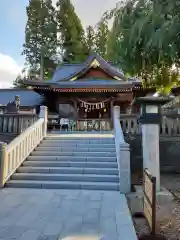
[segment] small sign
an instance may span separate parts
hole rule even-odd
[[[143,204],[144,214],[148,222],[149,226],[151,230],[151,234],[155,236],[156,228],[156,178],[151,175],[147,169],[145,169],[144,172],[144,193]]]

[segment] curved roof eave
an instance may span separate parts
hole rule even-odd
[[[49,82],[47,81],[48,82],[39,81],[28,80],[24,81],[25,86],[26,85],[28,85],[32,86],[30,85],[34,86],[36,85],[45,86],[49,86],[50,84],[50,80]]]
[[[65,78],[58,81],[67,81],[75,77],[80,74],[81,75],[85,74],[91,67],[92,62],[96,59],[99,63],[100,65],[99,67],[107,73],[113,77],[115,76],[123,80],[127,80],[125,76],[114,67],[112,66],[96,53],[94,53],[90,55],[86,62],[79,66],[77,70],[77,71],[74,72],[67,77],[65,77]]]

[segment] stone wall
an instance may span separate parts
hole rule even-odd
[[[163,172],[180,173],[180,137],[176,137],[176,136],[172,137],[168,136],[165,137],[161,136],[160,139],[160,166],[161,172]],[[131,152],[131,165],[132,179],[133,183],[137,184],[141,182],[142,181],[143,163],[142,152],[142,148],[141,139],[142,141],[141,135],[139,135],[125,134],[125,138],[126,142],[130,144]]]

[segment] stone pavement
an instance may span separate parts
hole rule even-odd
[[[69,236],[85,235],[86,236],[99,236],[99,239],[110,240],[133,240],[137,239],[130,215],[125,196],[117,192],[102,191],[68,190],[21,189],[14,189],[6,188],[1,190],[0,191],[0,240],[8,240],[12,239],[21,240],[53,240],[62,239]]]

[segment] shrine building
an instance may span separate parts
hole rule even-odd
[[[138,97],[142,97],[151,92],[153,93],[156,89],[143,89],[141,81],[133,78],[127,78],[121,70],[117,66],[110,62],[106,61],[96,53],[92,53],[84,63],[72,64],[65,64],[59,67],[54,73],[53,78],[47,81],[33,80],[27,80],[24,82],[28,87],[28,89],[19,89],[0,90],[0,101],[1,107],[14,99],[15,95],[20,95],[20,107],[28,109],[33,107],[38,109],[39,105],[45,105],[48,107],[49,115],[49,119],[53,126],[58,125],[61,118],[67,118],[73,122],[78,122],[78,126],[75,127],[79,130],[110,130],[112,121],[112,110],[114,105],[120,106],[121,114],[130,113],[132,100]],[[134,113],[139,112],[139,109],[133,109]]]

